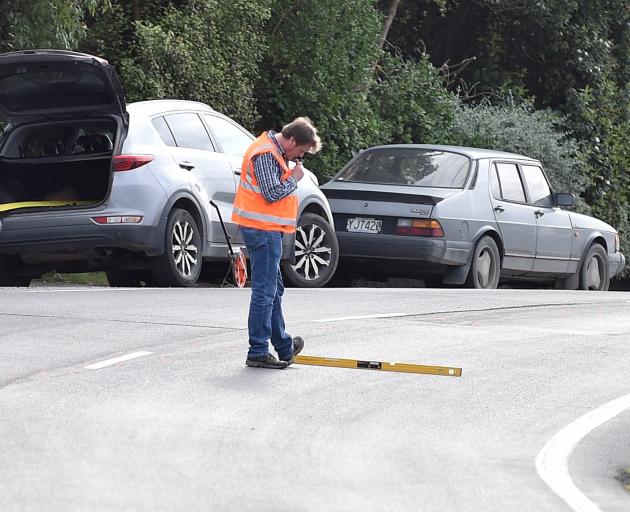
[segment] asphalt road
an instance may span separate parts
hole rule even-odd
[[[285,313],[289,332],[306,338],[304,355],[462,367],[461,378],[296,365],[282,371],[245,368],[248,289],[121,289],[56,287],[0,290],[0,511],[8,511],[408,511],[629,511],[630,496],[615,476],[630,465],[630,410],[623,406],[605,422],[599,408],[630,393],[630,293],[599,293],[522,290],[340,289],[286,290]],[[571,452],[564,459],[550,448],[545,464],[565,468],[577,492],[563,497],[544,480],[535,460],[558,433]],[[576,430],[585,414],[590,430],[571,441],[563,429]],[[111,359],[132,354],[137,357],[111,365]]]

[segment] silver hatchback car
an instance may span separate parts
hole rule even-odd
[[[611,278],[623,269],[626,260],[619,250],[619,235],[613,227],[597,219],[561,209],[575,204],[571,194],[553,192],[540,162],[522,155],[473,148],[433,145],[390,145],[371,148],[358,154],[329,182],[321,186],[333,209],[341,257],[336,281],[358,276],[380,278],[394,276],[423,278],[429,285],[466,285],[476,288],[496,288],[501,281],[520,280],[553,283],[560,289],[607,290]]]
[[[205,268],[224,267],[230,256],[221,218],[233,244],[242,245],[238,227],[231,222],[232,206],[244,151],[255,137],[237,123],[202,103],[173,100],[146,101],[127,105],[116,72],[105,60],[88,55],[54,50],[36,50],[0,54],[0,113],[6,121],[0,140],[0,285],[28,285],[32,278],[54,269],[60,273],[105,270],[111,286],[138,286],[145,283],[166,286],[192,286]],[[298,187],[299,209],[298,230],[295,237],[287,237],[283,270],[288,283],[309,287],[323,286],[335,272],[338,251],[329,204],[312,173],[306,172]]]

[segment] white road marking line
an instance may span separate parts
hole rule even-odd
[[[86,366],[85,369],[99,369],[125,361],[148,355],[152,354],[154,352],[141,351],[131,353],[118,357],[106,360]]]
[[[13,291],[26,291],[29,293],[55,293],[78,292],[101,292],[124,291],[141,291],[156,290],[156,288],[125,288],[95,287],[73,288],[60,287],[58,288],[32,288],[20,290],[16,289]]]
[[[333,318],[314,320],[317,322],[330,322],[350,320],[355,320],[377,318],[387,318],[405,316],[409,316],[409,313],[384,313],[382,314],[362,315],[342,317],[337,317]]]
[[[630,409],[630,393],[607,403],[579,418],[559,431],[543,448],[536,457],[536,468],[542,480],[576,512],[601,512],[600,508],[587,498],[574,484],[568,472],[568,460],[576,446],[581,440],[593,430],[626,410]]]

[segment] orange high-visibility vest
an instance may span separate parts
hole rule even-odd
[[[244,156],[239,184],[236,193],[232,217],[232,221],[242,226],[265,230],[291,233],[295,232],[298,207],[297,197],[295,192],[273,203],[268,203],[262,194],[255,175],[252,159],[256,156],[266,153],[271,153],[277,161],[282,171],[281,181],[285,181],[291,176],[291,172],[282,156],[267,132],[263,132],[250,146]]]

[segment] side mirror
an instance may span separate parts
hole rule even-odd
[[[575,202],[575,196],[570,193],[554,193],[554,205],[562,207],[570,207],[574,206]]]

